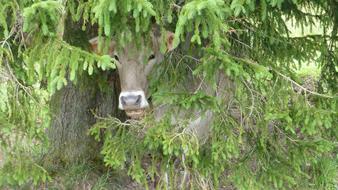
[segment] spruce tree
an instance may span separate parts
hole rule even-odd
[[[338,157],[337,147],[338,127],[337,113],[338,55],[338,2],[334,0],[188,0],[34,0],[0,0],[0,187],[17,187],[29,184],[37,187],[55,180],[54,175],[60,167],[93,161],[98,165],[103,161],[106,168],[125,173],[145,188],[149,188],[153,182],[158,189],[215,189],[224,188],[247,189],[337,189]],[[155,121],[151,115],[138,122],[125,122],[126,116],[116,108],[119,86],[114,58],[108,55],[108,42],[114,39],[120,48],[132,41],[139,42],[141,38],[148,38],[154,24],[162,30],[175,32],[174,44],[176,50],[166,55],[164,62],[157,66],[149,79],[153,102],[175,106],[182,110],[196,108],[203,111],[210,110],[217,113],[211,126],[212,130],[209,139],[203,143],[183,132],[182,128],[170,124],[170,111],[161,121]],[[198,89],[193,93],[183,89],[176,94],[171,91],[193,77],[199,77],[215,89],[218,84],[215,73],[220,71],[233,82],[231,101],[220,101]],[[312,86],[305,85],[307,78],[299,74],[299,70],[308,64],[317,66],[318,76],[309,79]],[[89,50],[88,40],[99,35],[99,45],[103,53],[99,55]],[[238,118],[233,117],[232,110],[240,114]]]

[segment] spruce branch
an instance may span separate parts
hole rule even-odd
[[[309,90],[296,82],[296,81],[293,80],[289,77],[273,69],[272,71],[273,71],[284,78],[286,80],[290,82],[300,88],[306,92],[307,92],[314,95],[323,97],[328,98],[332,98],[330,99],[337,98],[338,96],[332,96],[324,94],[322,94]]]
[[[338,97],[336,96],[332,96],[324,94],[322,94],[309,90],[308,89],[304,87],[300,84],[293,80],[289,77],[275,70],[275,69],[270,68],[268,69],[276,73],[281,76],[282,76],[282,78],[288,81],[305,91],[309,93],[314,95],[332,99]],[[241,62],[246,63],[253,66],[262,66],[257,63],[253,61],[246,59],[234,56],[231,56],[232,58]]]

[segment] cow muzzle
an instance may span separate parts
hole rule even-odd
[[[144,91],[123,91],[120,93],[119,100],[119,109],[127,111],[126,112],[127,116],[128,116],[134,119],[138,119],[142,117],[144,114],[146,108],[150,106],[149,105],[147,99],[146,100],[145,95]]]

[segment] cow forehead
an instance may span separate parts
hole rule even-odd
[[[122,48],[118,48],[116,53],[120,56],[124,56],[124,58],[131,59],[135,59],[135,60],[140,58],[140,56],[146,56],[150,55],[153,51],[153,48],[151,43],[150,42],[144,43],[146,42],[143,42],[138,45],[134,42],[130,42]]]

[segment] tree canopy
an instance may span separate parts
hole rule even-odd
[[[159,64],[149,78],[152,101],[163,104],[174,105],[184,110],[195,108],[202,110],[213,110],[216,114],[209,140],[203,143],[181,131],[185,128],[169,125],[170,113],[157,123],[151,115],[138,122],[121,122],[115,114],[110,117],[98,117],[89,133],[103,143],[101,152],[106,167],[119,171],[127,170],[132,179],[147,187],[148,181],[160,176],[158,188],[171,188],[188,178],[190,189],[230,187],[241,189],[337,189],[338,163],[337,141],[338,133],[337,109],[338,59],[338,2],[333,0],[180,0],[0,0],[0,145],[7,158],[0,172],[0,186],[19,185],[32,182],[36,185],[54,178],[38,161],[41,153],[46,153],[49,143],[44,131],[50,126],[52,112],[49,106],[50,97],[70,84],[78,85],[84,76],[92,76],[100,87],[107,88],[107,81],[100,75],[102,71],[113,72],[116,68],[114,58],[108,55],[109,42],[113,39],[122,48],[126,43],[148,37],[155,23],[162,30],[175,32],[174,44],[177,50],[166,55],[164,63]],[[219,101],[198,88],[192,93],[183,88],[177,92],[171,92],[192,76],[201,78],[215,89],[218,84],[215,75],[216,71],[221,71],[234,82],[233,96],[230,102]],[[315,87],[304,85],[305,78],[297,72],[305,65],[316,65],[319,75],[310,79]],[[103,52],[101,56],[90,51],[88,40],[99,35],[99,45]],[[232,117],[230,112],[233,108],[240,113],[240,120]],[[149,166],[142,164],[148,153],[152,155]],[[178,171],[184,171],[181,178],[176,175]]]

